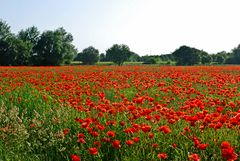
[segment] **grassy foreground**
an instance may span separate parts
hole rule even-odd
[[[116,160],[131,161],[140,160],[144,161],[165,160],[215,160],[237,160],[240,150],[240,66],[196,67],[183,67],[129,66],[118,67],[114,66],[70,66],[68,67],[0,67],[0,160],[18,161],[36,161],[41,160],[52,161],[71,160],[75,161],[84,160],[88,161],[95,160]]]

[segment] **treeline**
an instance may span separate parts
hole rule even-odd
[[[71,34],[66,32],[64,28],[59,28],[53,31],[49,30],[42,33],[40,33],[38,29],[34,26],[26,29],[27,30],[22,30],[16,35],[10,32],[10,27],[6,22],[0,20],[0,65],[47,65],[51,65],[70,64],[74,57],[77,53],[77,50],[72,43],[73,37]]]
[[[101,53],[95,48],[91,46],[79,52],[77,51],[76,47],[72,44],[73,40],[73,36],[62,27],[55,30],[48,30],[41,33],[35,26],[22,30],[16,34],[12,33],[8,24],[4,21],[0,20],[0,65],[8,66],[11,65],[15,66],[24,65],[33,65],[54,66],[64,64],[71,64],[72,61],[80,61],[84,64],[94,64],[98,62],[113,62],[118,65],[122,65],[125,61],[134,62],[141,62],[144,64],[161,64],[188,65],[223,64],[240,64],[240,45],[228,53],[224,51],[214,54],[210,54],[202,50],[186,46],[182,46],[170,54],[156,55],[150,55],[140,56],[132,51],[130,49],[127,45],[121,44],[114,44],[113,46],[106,50],[106,53]]]

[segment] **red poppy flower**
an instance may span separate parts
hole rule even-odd
[[[109,137],[115,137],[115,132],[111,131],[108,131],[107,134]]]
[[[152,145],[154,148],[158,148],[158,143],[157,145],[156,143]]]
[[[64,135],[67,135],[69,133],[70,129],[64,129],[63,132]]]
[[[133,137],[132,140],[136,143],[137,143],[141,140],[139,138],[135,137]]]
[[[151,126],[147,126],[146,125],[142,126],[142,131],[145,133],[150,131],[151,130]]]
[[[112,144],[114,148],[118,149],[121,148],[120,141],[118,140],[114,140]]]
[[[209,144],[200,144],[196,147],[201,150],[206,150],[206,149],[208,145]]]
[[[234,148],[232,147],[231,146],[229,142],[225,141],[221,143],[221,147],[222,155],[223,158],[227,159],[227,161],[233,161],[238,159],[238,155],[234,152]]]
[[[230,143],[226,141],[223,141],[221,144],[221,149],[227,149],[231,147]]]
[[[162,159],[166,159],[167,158],[167,154],[165,153],[160,153],[156,156],[158,156],[158,158]]]
[[[89,148],[89,153],[93,155],[97,155],[98,153],[98,152],[97,148]]]
[[[74,154],[73,153],[70,157],[72,161],[80,161],[80,157]]]
[[[191,154],[189,157],[189,160],[194,161],[200,161],[200,156],[199,158],[198,154],[194,153],[195,154]]]
[[[77,142],[84,144],[87,142],[83,139],[85,138],[79,138]]]
[[[134,144],[135,143],[131,140],[127,140],[126,142],[127,146],[128,144],[129,146]]]
[[[159,127],[158,131],[162,131],[163,132],[166,134],[167,134],[171,132],[170,128],[167,126],[163,126]]]
[[[154,137],[154,134],[153,133],[149,133],[148,136],[150,139]]]
[[[79,138],[84,138],[86,136],[82,133],[80,133],[76,136]]]

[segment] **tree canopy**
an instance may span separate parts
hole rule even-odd
[[[186,46],[182,46],[176,50],[172,53],[176,61],[176,64],[179,65],[191,65],[198,64],[200,61],[200,57],[199,53],[200,51],[194,48],[193,48]]]
[[[0,65],[55,65],[66,64],[71,63],[72,59],[76,55],[77,51],[74,45],[72,44],[73,40],[73,36],[69,33],[66,32],[64,28],[59,28],[53,31],[49,30],[44,32],[41,35],[39,31],[35,26],[27,28],[26,30],[22,30],[16,35],[12,34],[10,30],[10,26],[4,21],[0,21]]]
[[[78,54],[76,59],[74,60],[82,61],[84,65],[85,64],[91,65],[96,63],[97,61],[98,63],[99,57],[99,51],[93,47],[91,46],[87,48],[86,48],[81,52]]]
[[[127,45],[121,44],[122,45],[116,44],[114,44],[111,48],[107,49],[106,54],[106,58],[111,61],[112,61],[118,65],[123,65],[124,61],[127,61],[131,55],[130,49]]]

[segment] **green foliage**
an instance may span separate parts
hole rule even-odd
[[[36,47],[37,55],[35,56],[35,60],[37,60],[36,64],[34,65],[59,65],[67,61],[68,61],[72,60],[77,51],[76,50],[72,44],[73,38],[71,34],[66,32],[63,28],[60,28],[54,31],[47,31],[43,32],[40,38]]]
[[[201,59],[201,63],[204,64],[210,64],[212,61],[212,57],[211,56],[207,54],[208,55],[202,55]]]
[[[77,51],[72,43],[73,39],[72,34],[68,33],[62,27],[54,31],[47,31],[41,34],[41,37],[37,27],[31,27],[20,31],[17,36],[13,35],[10,31],[10,28],[6,22],[0,20],[0,65],[4,65],[8,66],[9,65],[59,65],[64,63],[66,64],[70,64],[74,56],[76,55]]]
[[[240,45],[237,45],[239,46],[233,49],[231,54],[226,61],[226,64],[240,64]]]
[[[133,62],[137,62],[141,61],[141,57],[137,54],[133,52],[132,53],[131,51],[130,56],[128,61]]]
[[[17,37],[26,43],[31,43],[32,47],[32,50],[31,55],[29,60],[28,65],[32,65],[36,64],[37,60],[35,59],[36,51],[37,53],[36,48],[36,47],[40,38],[40,31],[36,28],[38,27],[33,26],[26,29],[27,30],[22,30],[18,33]]]
[[[84,63],[82,64],[87,64],[91,65],[96,63],[97,61],[98,63],[99,57],[99,51],[93,47],[91,46],[87,48],[86,48],[80,53],[78,55],[76,59],[74,60],[81,61]]]
[[[180,48],[176,50],[172,53],[177,63],[177,65],[192,65],[197,64],[199,63],[201,58],[199,52],[201,52],[197,49],[186,46],[181,46]]]
[[[3,40],[5,40],[9,37],[13,36],[13,35],[10,30],[10,26],[4,21],[3,22],[0,18],[0,41]]]
[[[131,55],[131,54],[130,50],[128,46],[123,44],[119,45],[118,44],[114,44],[113,46],[106,51],[106,54],[107,60],[113,61],[115,63],[120,66],[121,65],[123,65],[124,61],[127,61]]]
[[[166,62],[164,61],[169,62],[174,61],[174,58],[172,54],[162,54],[164,55],[160,55],[159,58],[160,58],[162,62],[163,61]]]
[[[157,60],[153,57],[147,56],[148,57],[144,57],[143,62],[143,64],[157,64]]]
[[[24,42],[21,40],[15,37],[12,37],[8,38],[4,41],[0,41],[0,65],[28,65],[32,50],[32,44],[29,42]]]
[[[106,55],[103,53],[101,53],[99,57],[99,61],[101,62],[108,61],[106,59]]]
[[[224,56],[218,55],[216,57],[216,62],[219,64],[223,64],[225,60],[225,58],[223,57]]]
[[[36,28],[38,27],[33,26],[28,28],[25,30],[21,30],[18,34],[17,36],[22,40],[26,42],[26,41],[30,41],[34,46],[36,46],[40,37],[40,31]]]

